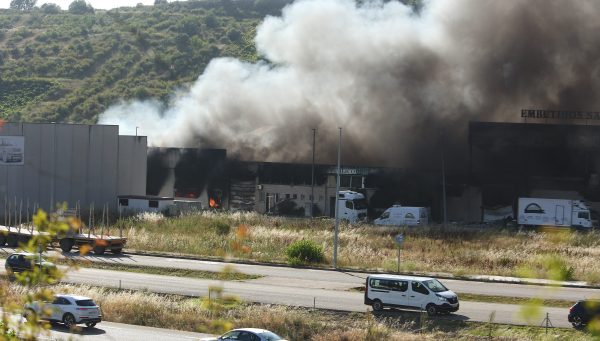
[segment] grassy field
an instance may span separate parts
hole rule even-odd
[[[269,305],[254,305],[241,303],[233,298],[227,298],[221,301],[211,301],[171,295],[159,295],[151,293],[108,289],[87,286],[59,285],[52,288],[57,292],[77,294],[91,297],[101,306],[104,319],[108,321],[189,331],[194,331],[218,334],[231,328],[250,326],[269,329],[291,340],[332,340],[336,341],[351,340],[485,340],[593,340],[591,336],[586,333],[570,329],[551,328],[547,335],[544,329],[537,327],[524,327],[455,321],[440,319],[428,319],[425,315],[407,312],[389,312],[376,316],[371,313],[347,313]],[[8,300],[16,306],[22,305],[22,297],[28,289],[6,282],[0,284],[7,289]]]
[[[341,225],[338,263],[340,267],[396,271],[397,250],[393,238],[397,233],[404,233],[405,239],[401,254],[401,270],[409,272],[433,272],[457,275],[484,274],[588,281],[592,283],[600,283],[600,265],[597,261],[600,254],[600,232],[582,233],[565,231],[525,232],[497,227],[477,228],[452,226],[444,230],[439,227],[399,228],[385,228],[368,225]],[[165,252],[231,259],[247,259],[266,262],[285,263],[285,248],[295,240],[310,239],[323,247],[326,258],[323,266],[331,265],[333,238],[333,221],[328,219],[297,219],[265,216],[254,213],[237,213],[204,212],[196,214],[175,218],[165,218],[155,215],[144,215],[119,221],[112,229],[122,226],[128,238],[128,249]]]

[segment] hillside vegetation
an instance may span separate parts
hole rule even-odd
[[[253,41],[257,26],[266,15],[277,15],[289,0],[205,0],[176,2],[154,6],[142,6],[109,10],[96,10],[92,13],[74,14],[64,9],[55,14],[38,8],[28,11],[0,10],[0,118],[12,121],[95,123],[100,113],[119,100],[155,98],[167,102],[174,89],[187,86],[199,76],[212,58],[227,56],[255,62],[258,58]]]

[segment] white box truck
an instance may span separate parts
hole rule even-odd
[[[428,225],[428,212],[426,208],[422,207],[406,207],[399,205],[394,205],[383,212],[379,218],[375,219],[374,224],[378,225],[401,226],[411,226]]]
[[[532,226],[546,226],[569,227],[584,229],[588,229],[592,228],[592,223],[589,209],[584,202],[577,200],[535,198],[518,198],[518,208],[517,221],[519,225]]]

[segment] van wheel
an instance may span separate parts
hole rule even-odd
[[[426,311],[429,316],[435,316],[438,312],[436,306],[434,304],[430,304],[426,306]]]
[[[373,311],[382,311],[383,309],[383,305],[381,301],[377,299],[373,301],[372,305]]]

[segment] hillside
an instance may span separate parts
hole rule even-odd
[[[166,102],[174,89],[184,87],[198,77],[212,58],[226,56],[252,61],[258,59],[253,40],[256,28],[262,18],[270,14],[278,15],[288,0],[205,0],[177,2],[155,6],[141,6],[77,15],[64,10],[58,13],[45,13],[39,8],[26,12],[0,9],[0,118],[13,121],[95,123],[99,114],[112,104],[124,99],[158,98]]]

